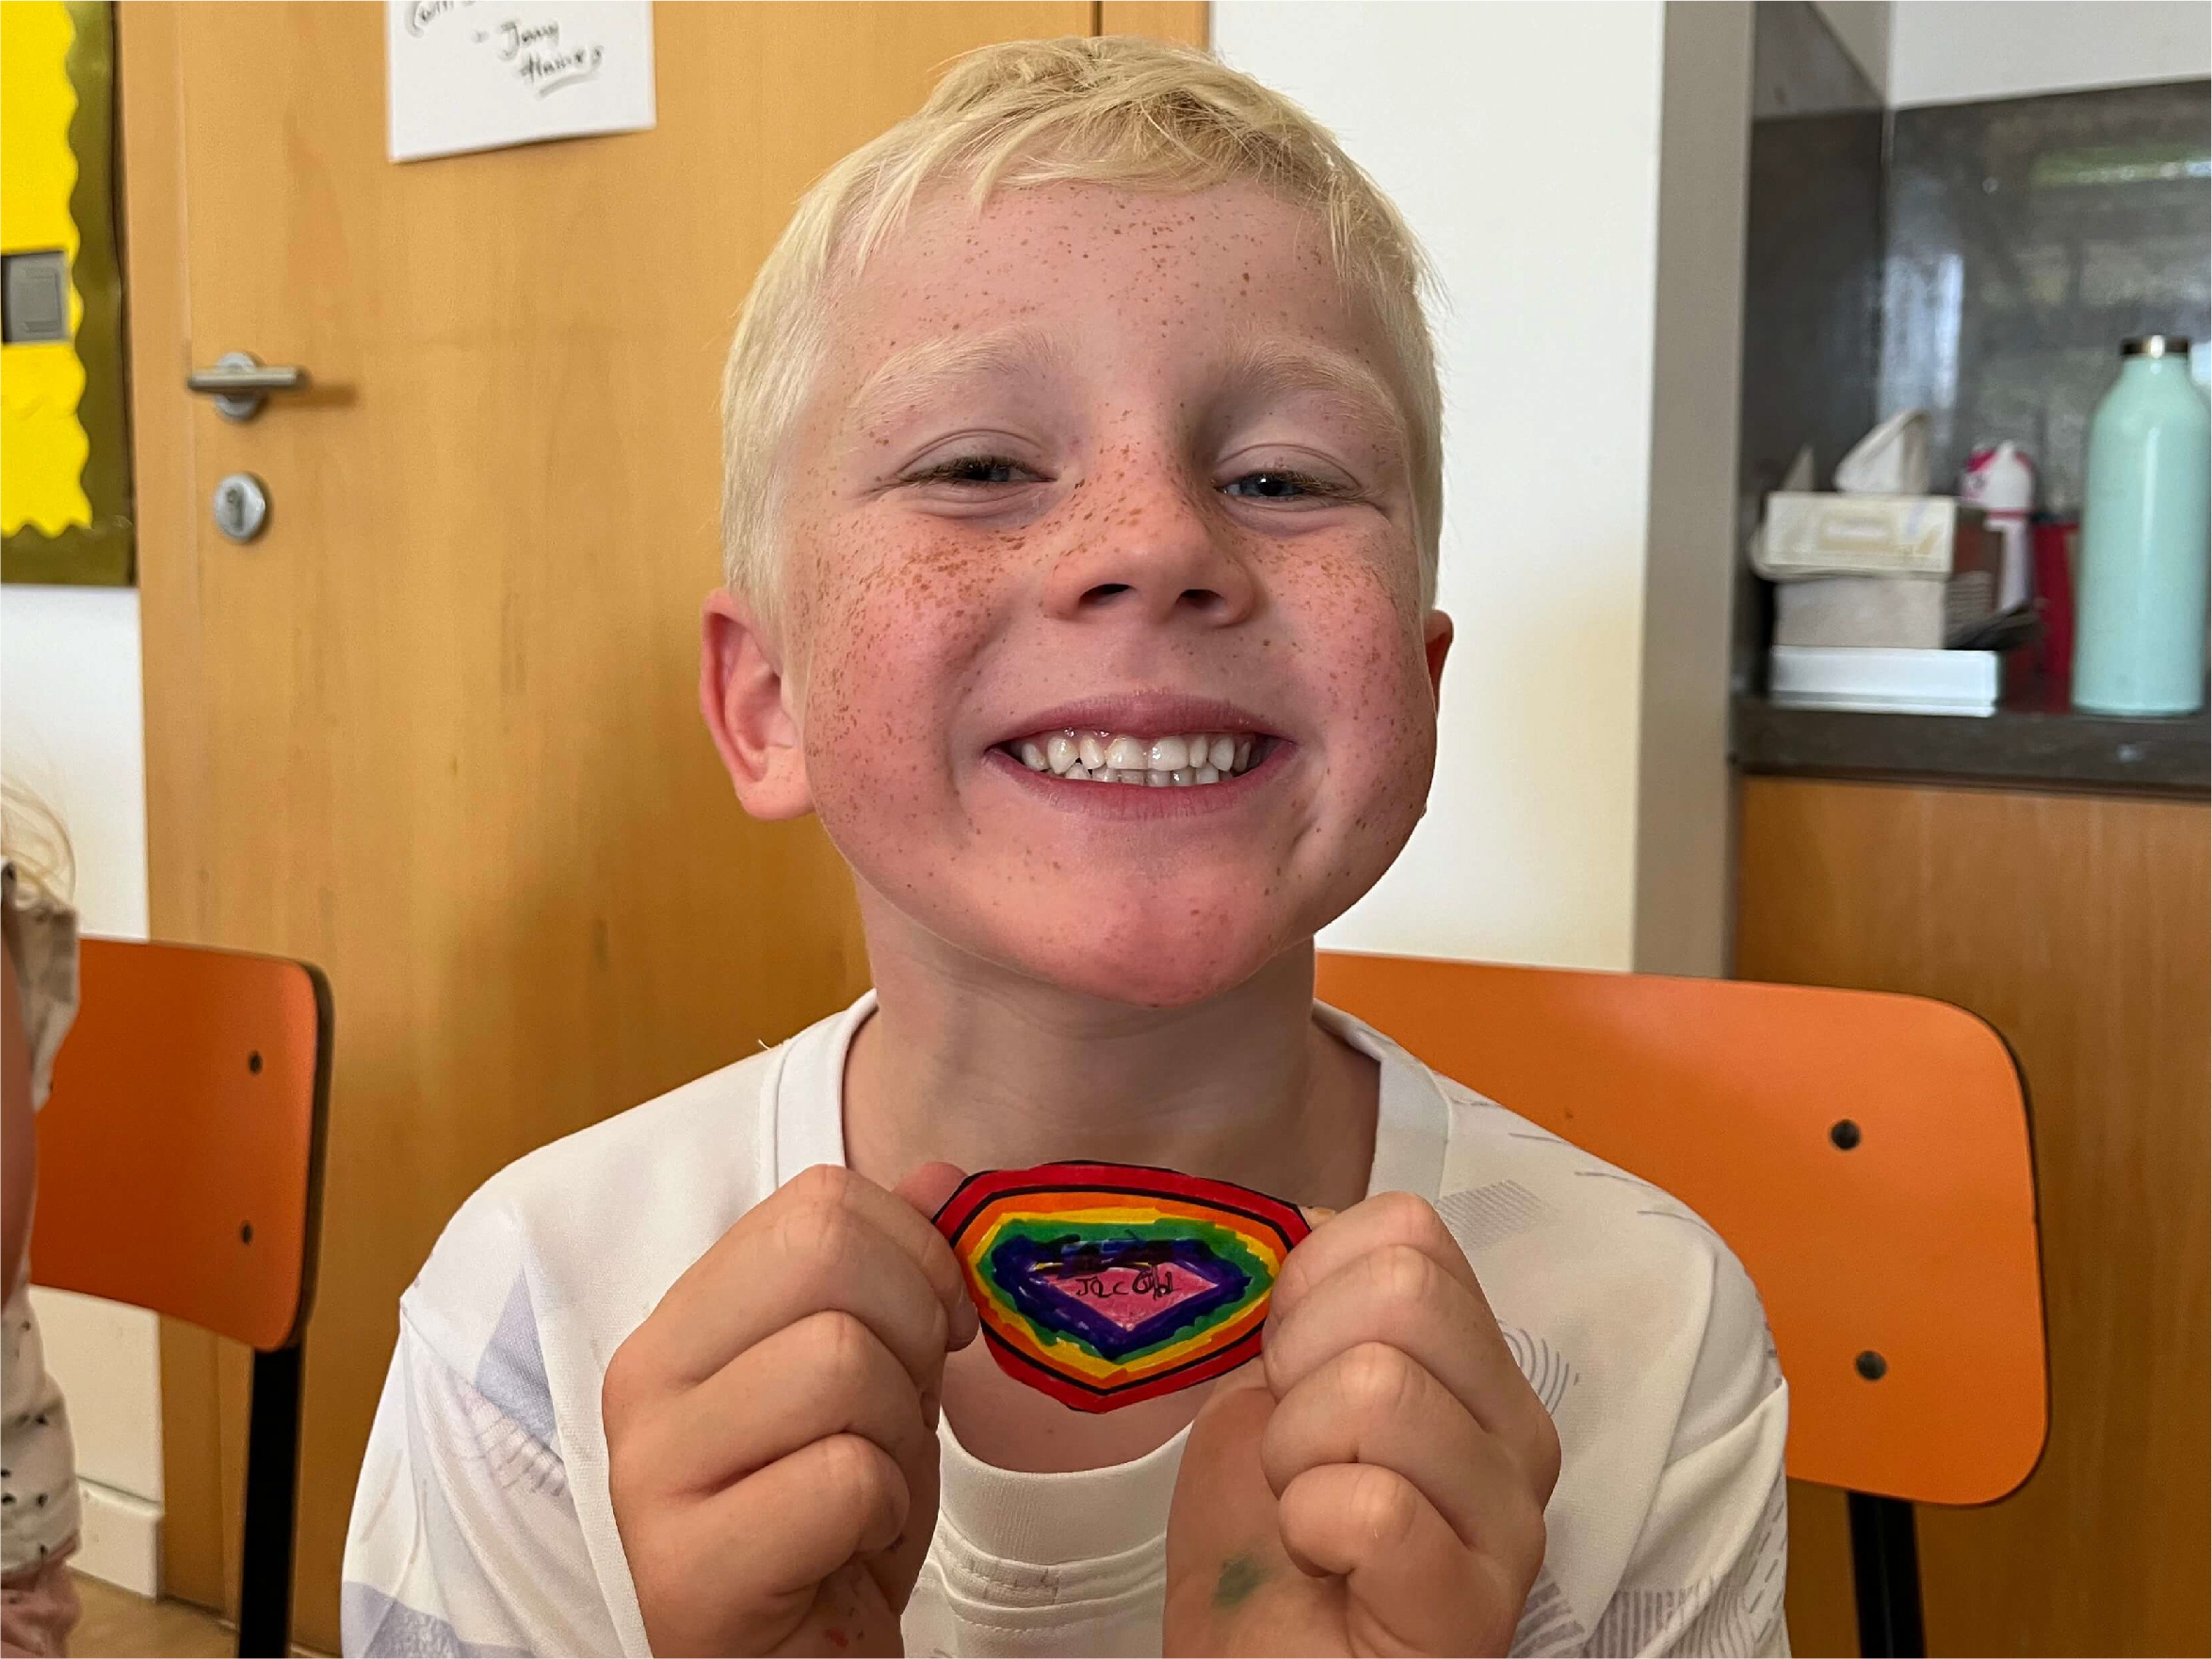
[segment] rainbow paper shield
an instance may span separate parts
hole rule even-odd
[[[1076,1409],[1100,1412],[1181,1390],[1257,1358],[1271,1287],[1286,1255],[1310,1230],[1296,1206],[1241,1187],[1156,1168],[1104,1163],[1068,1163],[970,1176],[934,1218],[961,1263],[990,1347],[1003,1370]]]

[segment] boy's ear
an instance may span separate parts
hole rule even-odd
[[[777,645],[760,622],[751,605],[718,588],[708,596],[702,610],[700,692],[702,711],[742,806],[754,819],[774,820],[801,816],[813,808],[797,720],[790,706]]]
[[[1441,678],[1445,659],[1453,638],[1453,625],[1449,616],[1438,609],[1429,611],[1424,629],[1424,648],[1433,697],[1441,701]]]

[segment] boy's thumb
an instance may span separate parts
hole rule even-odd
[[[1220,1644],[1225,1595],[1234,1586],[1269,1579],[1295,1580],[1281,1548],[1277,1500],[1266,1478],[1259,1448],[1277,1402],[1259,1378],[1263,1367],[1252,1363],[1219,1382],[1191,1426],[1174,1488],[1167,1536],[1164,1651],[1171,1654],[1235,1651]],[[1258,1646],[1246,1651],[1319,1651],[1316,1648]]]
[[[892,1187],[893,1194],[912,1205],[933,1224],[939,1212],[967,1177],[956,1165],[934,1160],[918,1167]],[[950,1322],[950,1348],[963,1348],[977,1335],[978,1316],[957,1265],[952,1266],[959,1288],[946,1292]],[[953,1264],[948,1253],[942,1258],[947,1264]],[[943,1249],[941,1243],[931,1248]]]
[[[950,1163],[934,1161],[919,1166],[896,1184],[892,1190],[918,1210],[926,1217],[932,1219],[966,1178],[965,1172]]]

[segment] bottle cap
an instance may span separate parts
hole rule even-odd
[[[2121,347],[2122,358],[2143,357],[2155,358],[2169,356],[2188,358],[2192,343],[2188,337],[2166,334],[2154,334],[2125,339]]]

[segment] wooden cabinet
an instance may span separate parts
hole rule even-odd
[[[1742,785],[1737,974],[1750,978],[1897,991],[1947,999],[1989,1019],[2015,1050],[2030,1089],[2043,1244],[2052,1400],[2050,1442],[2039,1470],[2012,1498],[1981,1509],[1919,1512],[1929,1646],[1932,1654],[2206,1653],[2208,1643],[2208,809],[2202,801],[1752,777]],[[1841,1495],[1793,1486],[1790,1619],[1799,1654],[1855,1653]]]

